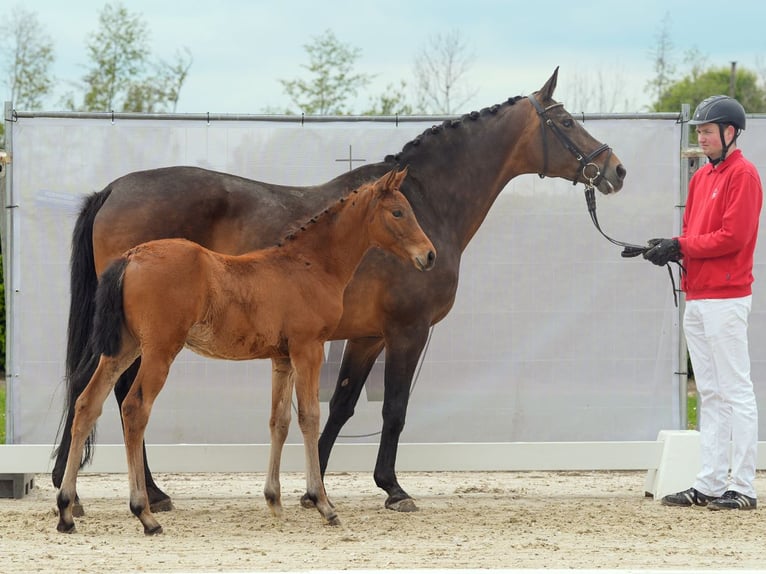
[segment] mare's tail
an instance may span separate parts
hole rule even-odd
[[[95,355],[117,356],[121,347],[124,319],[123,296],[123,277],[129,261],[127,257],[121,257],[110,264],[101,276],[96,293],[95,302],[95,312],[91,337],[91,347]]]
[[[95,217],[111,193],[111,186],[103,190],[92,194],[85,198],[73,231],[70,264],[70,302],[65,370],[66,400],[58,434],[61,438],[59,446],[54,452],[56,460],[52,475],[54,485],[59,487],[62,479],[70,444],[75,402],[86,386],[95,370],[99,357],[93,353],[90,347],[90,337],[95,306],[95,295],[98,279],[96,275],[93,251],[93,225]],[[82,464],[88,463],[92,456],[92,447],[95,437],[95,429],[88,438],[85,446]]]

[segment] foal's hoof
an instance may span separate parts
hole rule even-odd
[[[308,493],[306,493],[300,498],[300,503],[303,508],[310,509],[316,509],[316,504],[314,499],[310,497]],[[331,508],[336,508],[332,501],[328,497],[328,502]]]
[[[306,493],[301,497],[300,502],[301,506],[304,508],[310,509],[314,509],[316,506],[314,500]]]
[[[172,500],[169,497],[164,499],[157,501],[151,503],[150,509],[152,513],[163,512],[169,512],[175,510]]]
[[[327,524],[330,526],[341,526],[341,522],[337,514],[335,514],[327,518]]]
[[[393,510],[399,512],[416,512],[420,510],[416,505],[413,499],[409,498],[398,500],[393,500],[389,498],[386,500],[385,507],[388,509]]]

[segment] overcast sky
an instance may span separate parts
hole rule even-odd
[[[170,60],[177,49],[189,47],[194,61],[181,94],[177,112],[260,113],[268,109],[293,107],[278,80],[308,77],[300,66],[309,62],[304,46],[330,28],[341,42],[362,50],[355,70],[375,76],[373,84],[356,102],[355,111],[361,111],[374,94],[382,93],[387,85],[411,80],[414,58],[435,35],[457,29],[475,55],[470,71],[470,88],[476,93],[461,112],[488,106],[540,88],[556,66],[560,66],[557,100],[577,100],[576,92],[598,83],[627,103],[614,111],[643,111],[650,100],[645,83],[654,76],[651,52],[668,14],[670,35],[678,70],[684,70],[683,55],[692,48],[707,56],[708,65],[727,66],[733,61],[754,71],[766,68],[766,0],[741,0],[737,2],[653,0],[620,1],[522,0],[167,0],[123,0],[129,11],[141,14],[150,29],[152,55]],[[57,95],[46,104],[47,109],[59,109],[60,95],[67,90],[66,82],[81,80],[87,65],[86,38],[98,28],[98,17],[105,0],[0,0],[0,17],[4,20],[17,5],[36,13],[43,28],[53,38],[56,57],[54,74],[60,80]]]

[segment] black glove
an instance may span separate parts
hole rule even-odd
[[[642,246],[635,245],[626,245],[620,255],[624,258],[629,258],[636,257],[645,253],[651,248]]]
[[[677,238],[667,239],[656,238],[658,239],[650,239],[646,244],[650,247],[642,256],[657,266],[663,266],[672,261],[676,262],[680,260],[682,256],[679,242]]]

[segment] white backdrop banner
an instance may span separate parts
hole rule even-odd
[[[620,250],[600,236],[589,219],[581,185],[529,175],[514,179],[503,191],[464,255],[456,303],[450,314],[434,328],[415,380],[402,442],[460,442],[654,440],[661,429],[679,428],[681,412],[678,371],[679,323],[667,272],[640,259],[621,259]],[[5,126],[12,131],[12,177],[7,183],[3,252],[11,283],[6,285],[9,308],[9,443],[51,443],[56,435],[64,399],[63,377],[69,292],[68,263],[72,228],[83,196],[132,171],[172,165],[194,165],[285,185],[318,184],[362,163],[381,161],[432,124],[421,122],[390,123],[367,121],[312,123],[253,121],[209,122],[186,119],[109,119],[21,117]],[[151,443],[267,443],[270,402],[270,361],[234,362],[208,360],[184,350],[173,365],[168,382],[155,404],[146,439]],[[680,125],[667,119],[606,119],[586,120],[586,127],[595,137],[610,144],[629,171],[625,187],[618,195],[597,197],[599,219],[606,232],[627,242],[642,243],[650,237],[673,235],[680,188]],[[341,442],[371,442],[380,429],[383,388],[381,355],[352,418],[342,432]],[[761,400],[766,367],[766,290],[753,298],[753,370]],[[323,416],[335,382],[344,342],[327,343],[321,390]],[[752,122],[741,142],[748,156],[759,159],[762,173],[766,159],[766,122]],[[116,402],[109,399],[99,423],[99,442],[122,442]],[[766,255],[761,248],[756,276],[766,278]],[[295,423],[288,442],[302,441]]]

